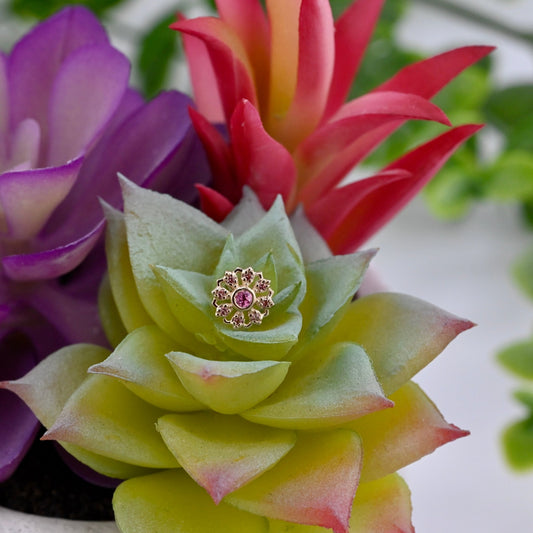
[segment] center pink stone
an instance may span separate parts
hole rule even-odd
[[[241,288],[236,291],[233,296],[233,301],[234,305],[241,309],[247,309],[253,304],[254,300],[254,295],[252,291],[246,288]]]

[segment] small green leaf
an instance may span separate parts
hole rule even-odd
[[[529,379],[533,379],[533,339],[517,343],[505,349],[498,354],[499,361],[509,370],[522,377]]]
[[[173,11],[159,20],[149,30],[142,38],[137,61],[142,83],[143,92],[147,98],[151,98],[162,89],[168,77],[169,70],[172,63],[176,58],[180,49],[178,46],[178,37],[175,31],[169,30],[169,25],[176,21],[176,13]]]
[[[522,421],[514,423],[506,429],[503,435],[503,444],[506,455],[509,462],[512,467],[518,470],[525,470],[533,468],[533,416]]]
[[[43,19],[51,15],[63,7],[68,5],[72,5],[72,1],[68,0],[11,0],[9,4],[9,10],[13,13],[22,17]],[[85,6],[92,10],[97,16],[101,16],[107,11],[121,4],[125,4],[128,0],[78,0],[77,3]]]
[[[528,388],[523,388],[514,392],[513,396],[520,402],[533,412],[533,385]]]
[[[488,118],[492,122],[506,133],[515,128],[517,123],[525,119],[529,121],[533,110],[533,100],[531,96],[533,92],[533,85],[527,84],[505,88],[491,93],[485,106],[485,111]]]
[[[517,283],[529,298],[533,299],[533,247],[529,247],[518,259],[513,266],[513,274]]]
[[[501,201],[529,199],[533,198],[533,157],[530,153],[520,150],[513,150],[502,154],[487,171],[488,173],[488,181],[486,187],[487,195]]]

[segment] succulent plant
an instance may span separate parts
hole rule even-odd
[[[101,290],[101,317],[114,350],[90,344],[75,344],[53,353],[24,377],[1,385],[21,396],[48,429],[44,438],[57,440],[70,453],[102,474],[125,480],[117,487],[113,502],[117,524],[124,533],[155,531],[167,533],[248,532],[318,532],[412,531],[408,488],[395,471],[447,442],[468,434],[445,421],[435,406],[411,378],[471,323],[410,296],[385,292],[354,298],[374,250],[334,256],[300,209],[289,220],[281,196],[266,213],[252,191],[245,189],[243,198],[221,225],[185,203],[122,180],[124,214],[106,205],[109,278]],[[231,308],[227,314],[218,312],[224,304]],[[249,319],[254,309],[262,320]],[[240,312],[245,320],[233,320]]]

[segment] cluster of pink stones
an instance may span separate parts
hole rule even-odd
[[[257,325],[261,324],[264,317],[268,315],[270,309],[274,304],[272,297],[274,293],[270,287],[271,281],[264,278],[262,272],[256,272],[249,266],[247,269],[237,268],[233,271],[226,271],[223,277],[217,280],[217,285],[213,291],[213,304],[216,308],[215,315],[222,318],[226,323],[230,324],[235,328],[249,327],[253,324]]]

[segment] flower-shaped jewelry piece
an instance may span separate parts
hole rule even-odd
[[[212,292],[214,297],[212,302],[216,309],[215,313],[217,317],[222,317],[225,323],[232,324],[235,329],[243,327],[249,327],[253,324],[259,325],[268,314],[270,309],[274,304],[272,297],[274,292],[270,287],[271,281],[264,278],[262,272],[255,272],[253,268],[249,267],[245,269],[237,268],[232,271],[226,271],[223,277],[217,280],[217,286]]]

